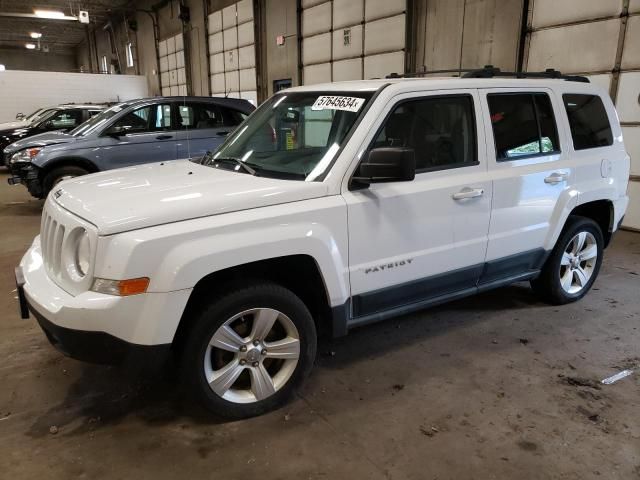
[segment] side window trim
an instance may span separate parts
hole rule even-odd
[[[360,164],[367,158],[369,153],[372,149],[373,145],[380,134],[385,127],[389,119],[397,108],[404,104],[418,101],[445,98],[451,98],[468,97],[471,101],[472,129],[474,148],[474,153],[475,161],[466,163],[459,163],[447,165],[416,169],[415,174],[417,175],[425,173],[477,166],[480,164],[478,134],[478,128],[476,112],[476,100],[471,92],[462,92],[458,93],[414,96],[402,99],[393,104],[373,136],[363,155],[361,160],[352,175],[355,175],[358,170]]]
[[[547,91],[524,90],[512,91],[492,91],[485,92],[485,97],[487,108],[487,113],[489,114],[488,123],[493,140],[494,145],[495,161],[499,163],[504,163],[527,159],[545,157],[562,153],[561,140],[557,120],[558,116],[554,104],[551,93]],[[538,132],[538,140],[540,152],[517,156],[510,158],[499,158],[495,135],[491,118],[491,110],[489,100],[491,95],[495,96],[500,95],[525,95],[529,96],[532,104]],[[535,100],[536,95],[545,95],[549,101],[553,115],[553,124],[557,141],[557,147],[552,151],[544,152],[542,146],[542,131],[539,112],[537,104]]]

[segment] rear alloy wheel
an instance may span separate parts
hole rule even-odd
[[[588,292],[597,277],[602,262],[604,239],[599,225],[589,218],[574,216],[569,218],[565,227],[543,268],[539,277],[531,282],[532,287],[543,299],[553,304],[563,304],[579,300]]]
[[[595,237],[592,233],[586,231],[582,231],[571,239],[561,258],[559,271],[560,283],[566,293],[572,295],[579,294],[589,283],[589,281],[593,275],[598,259],[598,246]]]
[[[236,419],[258,415],[278,407],[285,403],[309,374],[315,358],[317,340],[315,326],[310,313],[302,301],[288,289],[274,284],[257,284],[224,295],[202,310],[184,343],[182,369],[184,378],[188,380],[191,390],[211,411],[224,417]]]

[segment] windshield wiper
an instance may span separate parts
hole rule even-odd
[[[256,170],[251,167],[244,162],[237,158],[233,157],[223,157],[213,158],[212,154],[209,150],[202,159],[202,164],[207,164],[210,162],[217,162],[230,161],[234,162],[242,168],[248,173],[253,176],[257,176]]]

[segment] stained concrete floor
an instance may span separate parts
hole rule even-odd
[[[513,286],[359,330],[338,341],[322,343],[315,372],[297,399],[282,409],[259,418],[227,423],[211,417],[183,398],[171,377],[133,374],[116,368],[86,365],[64,357],[51,348],[33,320],[21,321],[17,314],[12,270],[38,230],[41,202],[30,199],[22,187],[9,187],[0,171],[0,479],[150,478],[369,479],[640,479],[640,371],[612,385],[600,385],[598,381],[628,367],[640,366],[640,234],[621,232],[606,253],[604,266],[593,291],[579,303],[556,308],[537,301],[526,284]]]

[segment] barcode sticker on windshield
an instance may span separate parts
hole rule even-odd
[[[365,100],[362,98],[338,96],[319,96],[310,109],[315,110],[323,110],[327,109],[336,110],[341,110],[353,112],[357,112],[362,106]]]

